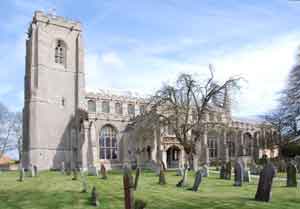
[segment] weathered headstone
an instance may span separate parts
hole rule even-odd
[[[93,176],[99,176],[98,171],[96,166],[92,166],[88,168],[88,175]]]
[[[272,190],[273,177],[274,178],[276,174],[276,171],[274,165],[270,162],[268,162],[263,169],[260,174],[259,181],[256,194],[255,196],[255,200],[269,202],[271,198],[272,194],[271,190]]]
[[[191,190],[195,192],[197,192],[202,181],[202,174],[201,170],[198,170],[196,173],[194,184]]]
[[[236,161],[234,168],[234,175],[235,173],[234,180],[234,186],[242,186],[242,184],[244,176],[244,169],[241,162],[240,161]]]
[[[34,177],[35,176],[34,167],[31,163],[29,171],[30,172],[29,176],[32,177]]]
[[[20,170],[20,176],[19,180],[20,182],[24,181],[25,175],[25,170],[26,169],[22,168]]]
[[[209,167],[206,165],[204,165],[202,169],[202,177],[208,177],[209,175]]]
[[[101,178],[103,179],[107,179],[107,173],[106,168],[104,164],[101,164],[100,172],[101,174]]]
[[[223,164],[221,165],[220,174],[220,179],[225,179],[226,169],[225,165]]]
[[[135,200],[134,205],[134,209],[145,209],[145,208],[147,204],[147,203],[142,200]]]
[[[66,173],[69,177],[71,175],[72,171],[72,169],[70,163],[68,163],[68,165],[66,167]]]
[[[185,166],[182,179],[175,185],[178,187],[183,187],[187,186],[188,172],[188,167],[186,164]]]
[[[245,169],[244,172],[244,182],[249,182],[247,183],[251,182],[251,173],[249,169]]]
[[[61,172],[64,176],[65,172],[65,169],[66,171],[65,166],[64,160],[61,164]]]
[[[177,176],[183,176],[183,170],[184,169],[180,168],[178,170],[177,168],[176,175]]]
[[[287,187],[297,187],[297,169],[296,165],[291,162],[289,162],[287,166]]]
[[[123,183],[124,191],[125,209],[134,209],[134,195],[133,186],[134,188],[133,182],[133,178],[131,174],[131,170],[127,167],[125,167],[124,170]]]
[[[77,180],[78,176],[77,170],[75,167],[72,172],[73,173],[73,177],[72,180]]]
[[[38,177],[38,169],[36,165],[34,165],[33,167],[34,173],[35,178],[37,175]]]
[[[83,189],[82,190],[83,193],[86,193],[88,190],[87,178],[85,174],[82,172],[81,171],[82,185]]]
[[[231,179],[231,176],[232,166],[230,161],[226,163],[225,168],[225,174],[224,179],[229,180]]]
[[[136,170],[135,181],[134,186],[134,190],[136,190],[138,186],[139,178],[141,172],[141,168],[139,167],[137,167]]]
[[[93,186],[91,196],[92,205],[98,207],[99,205],[99,198],[98,193],[95,186]]]
[[[166,184],[166,180],[164,170],[163,168],[160,169],[159,180],[159,184],[161,185],[165,185]]]

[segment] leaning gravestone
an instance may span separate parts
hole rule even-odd
[[[141,172],[141,168],[139,167],[137,167],[136,170],[135,181],[134,186],[134,190],[136,190],[138,186],[139,178]]]
[[[202,181],[202,174],[201,170],[198,170],[196,173],[194,184],[191,190],[195,192],[197,192]]]
[[[92,188],[91,198],[92,204],[92,205],[96,207],[100,206],[99,205],[99,198],[98,193],[95,186]]]
[[[123,183],[124,191],[125,209],[134,209],[134,193],[133,189],[134,187],[133,182],[133,178],[131,174],[131,170],[126,166],[124,169]]]
[[[209,167],[206,165],[204,165],[202,169],[202,177],[208,177],[209,175]]]
[[[101,164],[100,172],[101,174],[101,178],[103,179],[107,179],[107,173],[106,168],[104,164]]]
[[[86,193],[88,190],[87,178],[85,174],[82,172],[81,171],[82,185],[83,189],[82,190],[83,193]]]
[[[226,163],[225,168],[225,174],[224,179],[229,180],[231,179],[231,176],[232,166],[230,161]]]
[[[291,162],[289,162],[287,168],[287,187],[297,187],[297,169],[296,165]]]
[[[244,169],[241,162],[239,161],[238,160],[235,164],[234,169],[234,175],[235,173],[234,180],[234,186],[242,186],[242,184],[244,176]]]
[[[65,174],[65,169],[66,171],[65,167],[65,163],[63,161],[61,164],[61,170],[60,170],[63,175]]]
[[[166,180],[164,170],[163,168],[160,169],[159,180],[159,184],[161,185],[165,185],[166,184]]]
[[[38,177],[38,169],[36,165],[34,165],[33,167],[34,173],[35,178],[37,175]]]
[[[185,166],[182,179],[175,185],[178,187],[183,187],[187,186],[188,171],[188,167],[186,164]]]
[[[220,174],[220,179],[225,179],[226,169],[225,165],[223,164],[221,165]]]
[[[20,182],[24,181],[25,174],[25,170],[26,169],[22,168],[20,170],[20,176],[19,180]]]
[[[255,196],[255,200],[269,202],[271,198],[272,192],[271,193],[272,188],[273,178],[275,177],[276,173],[276,171],[274,165],[270,162],[268,162],[263,169],[260,174],[259,181],[256,194]]]

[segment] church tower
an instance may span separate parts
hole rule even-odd
[[[23,167],[28,167],[30,164],[37,165],[39,169],[55,169],[60,168],[62,161],[67,165],[71,165],[78,162],[79,128],[79,110],[81,109],[85,91],[84,76],[84,49],[83,45],[81,24],[64,18],[44,13],[40,11],[36,11],[30,24],[28,31],[28,37],[26,41],[26,59],[25,84],[24,88],[25,94],[23,114],[23,155],[22,159]]]

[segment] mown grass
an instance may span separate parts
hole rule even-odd
[[[273,197],[270,203],[257,202],[253,200],[256,190],[257,178],[251,184],[244,184],[242,188],[233,187],[233,181],[224,180],[220,180],[215,173],[208,178],[204,178],[202,183],[198,192],[194,192],[181,188],[176,188],[176,183],[181,179],[172,172],[167,172],[166,177],[168,184],[164,186],[158,185],[158,178],[153,172],[143,172],[141,176],[138,189],[135,193],[135,197],[147,201],[147,209],[199,209],[203,208],[208,209],[270,209],[293,209],[300,208],[300,192],[298,188],[285,188],[285,182],[279,181],[275,181],[273,185]],[[14,172],[0,174],[0,209],[81,209],[96,208],[90,205],[90,193],[81,193],[82,185],[80,180],[74,181],[71,180],[72,176],[63,175],[57,172],[42,172],[38,177],[30,178],[26,178],[24,182],[18,182],[18,173]],[[89,176],[88,181],[90,189],[94,185],[97,187],[100,198],[100,204],[99,208],[106,209],[119,209],[124,208],[123,195],[122,175],[118,172],[110,172],[107,180],[103,180],[98,177]],[[193,173],[189,173],[189,182],[191,186],[194,180]]]

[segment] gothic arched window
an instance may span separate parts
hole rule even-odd
[[[100,146],[100,159],[117,159],[117,149],[118,151],[117,142],[117,133],[116,129],[109,125],[106,125],[101,129],[99,142]]]
[[[93,100],[89,100],[88,103],[88,111],[91,112],[96,112],[96,102]]]
[[[244,144],[246,153],[244,153],[248,156],[250,156],[252,151],[252,138],[250,134],[251,133],[245,133],[244,136]]]
[[[105,113],[109,113],[110,111],[109,101],[103,101],[102,104],[102,112]]]
[[[128,104],[128,115],[132,118],[136,117],[135,116],[135,105],[133,104]]]
[[[122,115],[123,113],[122,103],[117,102],[116,104],[115,102],[115,113],[119,115]]]
[[[64,65],[66,60],[66,47],[65,43],[61,40],[57,40],[55,48],[55,63],[61,64]]]
[[[235,155],[235,140],[234,138],[235,136],[233,132],[230,132],[227,136],[227,141],[228,151],[229,157],[234,157]]]

